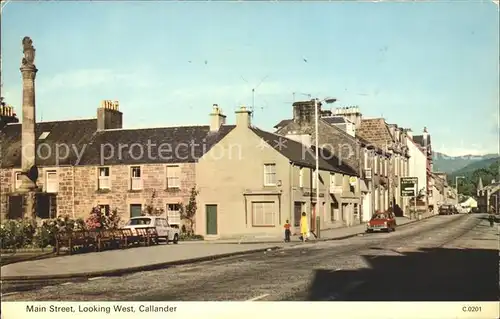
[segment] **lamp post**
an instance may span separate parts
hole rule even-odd
[[[316,204],[315,209],[313,213],[313,221],[316,221],[316,213],[320,204],[319,187],[319,120],[318,103],[324,102],[328,104],[334,103],[337,100],[333,98],[324,98],[322,101],[315,97],[314,101],[315,117],[315,173],[316,199]],[[318,227],[320,226],[319,220],[317,223]],[[319,229],[317,231],[319,234]]]
[[[457,198],[457,204],[459,203],[459,199],[458,184],[458,180],[461,179],[465,178],[465,176],[456,176],[455,179],[456,190],[457,196],[456,194]]]

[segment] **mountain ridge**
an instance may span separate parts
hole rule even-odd
[[[459,156],[450,156],[443,153],[437,152],[433,152],[433,171],[443,172],[444,173],[451,174],[464,168],[473,163],[495,158],[498,158],[500,155],[491,153],[482,155],[473,155],[471,154]],[[474,169],[483,167],[480,165]],[[488,165],[485,163],[486,167]]]

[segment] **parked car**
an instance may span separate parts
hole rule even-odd
[[[127,229],[131,229],[134,234],[136,228],[150,228],[155,227],[158,234],[159,239],[165,240],[167,244],[170,242],[177,244],[179,240],[180,236],[180,231],[179,227],[175,227],[178,225],[170,225],[166,218],[157,216],[141,216],[137,217],[132,217],[123,228]]]
[[[396,219],[394,214],[390,212],[380,212],[372,216],[371,220],[367,223],[367,227],[366,232],[383,231],[391,232],[396,230]]]
[[[452,205],[442,205],[439,209],[439,215],[449,215],[458,214],[457,208]]]

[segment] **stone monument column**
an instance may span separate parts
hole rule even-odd
[[[35,55],[35,48],[33,47],[32,40],[28,37],[24,37],[22,41],[24,55],[20,69],[23,81],[22,123],[22,157],[21,161],[22,173],[22,183],[20,187],[20,192],[25,193],[24,217],[35,219],[35,202],[36,178],[32,175],[38,175],[35,163],[36,158],[35,131],[36,120],[35,113],[35,80],[37,69],[34,63]]]

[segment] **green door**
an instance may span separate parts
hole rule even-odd
[[[217,205],[206,205],[206,234],[209,235],[217,235]]]
[[[131,204],[130,207],[130,217],[136,217],[141,216],[142,210],[142,205],[140,204]]]

